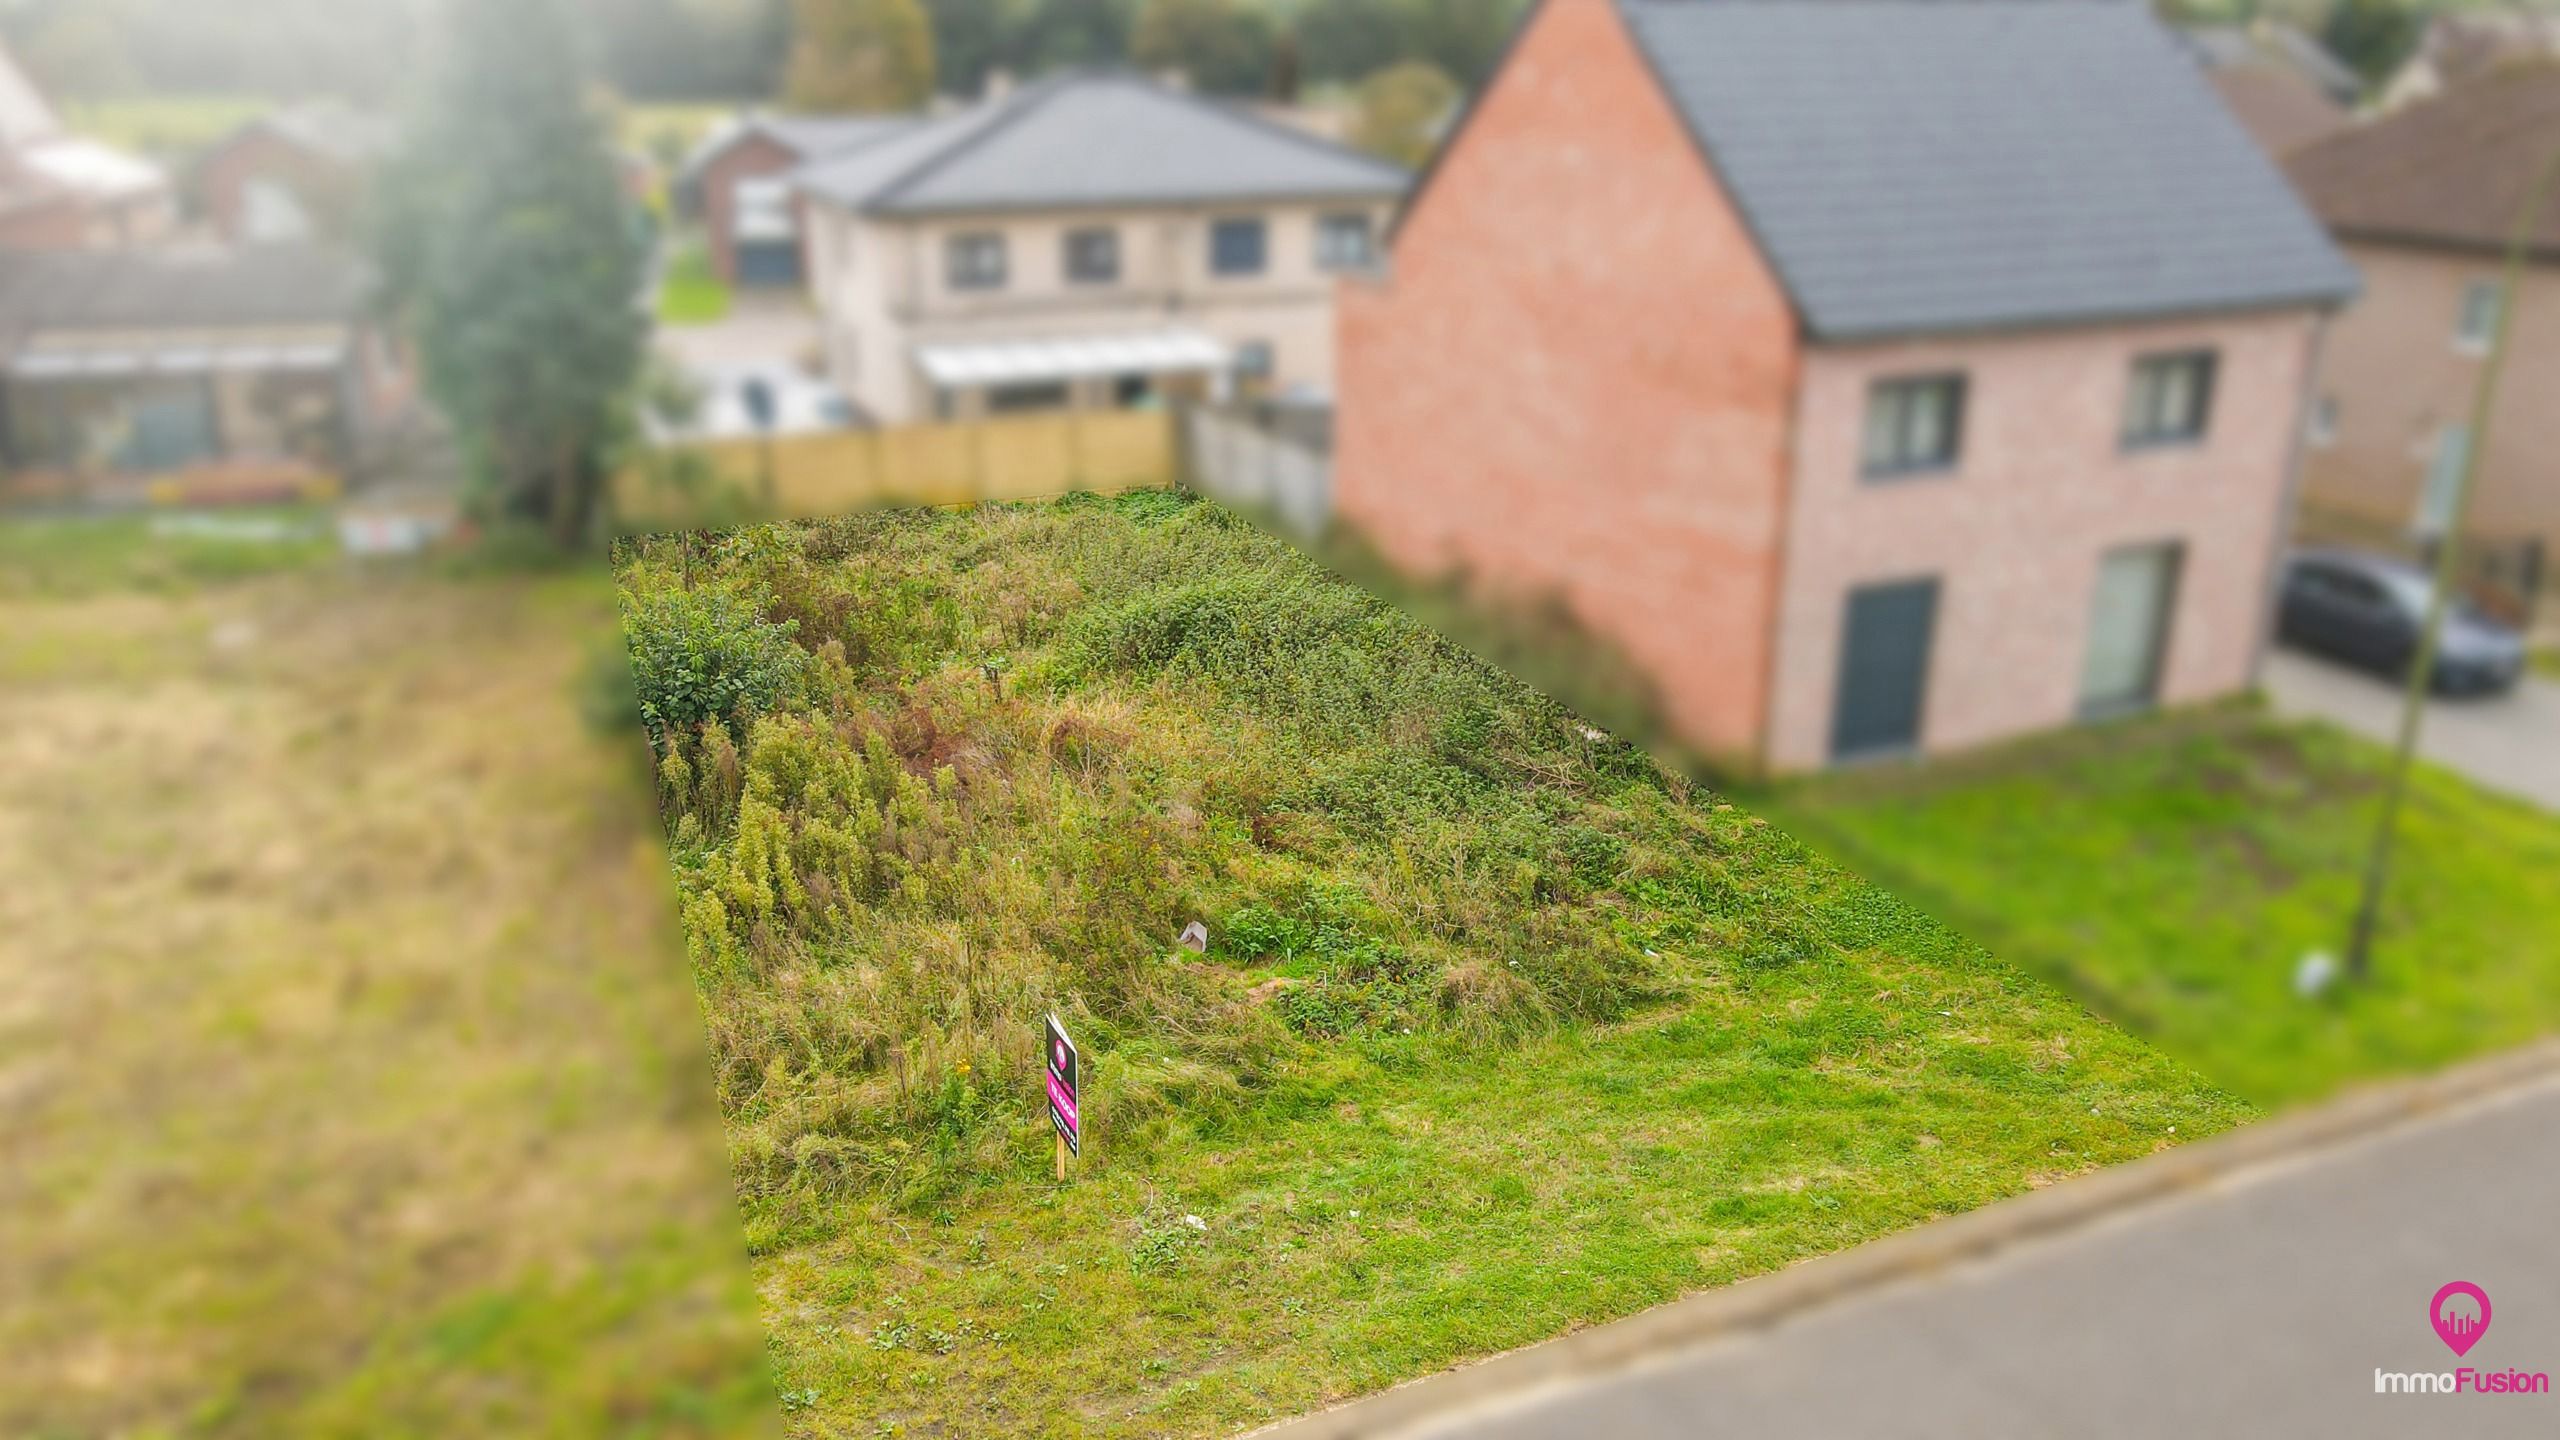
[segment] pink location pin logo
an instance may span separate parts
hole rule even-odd
[[[2430,1321],[2436,1333],[2458,1357],[2465,1356],[2484,1335],[2490,1323],[2492,1311],[2487,1294],[2478,1285],[2465,1281],[2449,1282],[2435,1293],[2430,1305]],[[2457,1300],[2466,1296],[2473,1305],[2448,1304],[2448,1300]]]

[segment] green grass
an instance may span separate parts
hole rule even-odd
[[[123,148],[170,158],[194,154],[275,107],[276,101],[258,96],[203,94],[154,96],[72,102],[63,107],[65,122],[73,129]]]
[[[2293,994],[2296,965],[2314,949],[2342,955],[2388,755],[2329,727],[2282,723],[2239,707],[2135,722],[2048,738],[1918,771],[1851,773],[1785,793],[1778,807],[1796,829],[2013,960],[2041,969],[2123,1024],[2156,1039],[2235,1090],[2263,1102],[2303,1101],[2361,1079],[2417,1072],[2524,1042],[2560,1026],[2560,817],[2478,789],[2442,769],[2420,767],[2409,795],[2371,983],[2312,1001]]]
[[[662,793],[780,1388],[800,1434],[1208,1435],[1291,1413],[1826,1252],[2240,1123],[2250,1111],[2169,1058],[1491,669],[1209,504],[1149,494],[633,542],[620,555],[646,705],[676,717],[692,693],[772,694],[777,633],[807,658],[768,715],[665,739]],[[1054,1185],[1036,1078],[1038,1024],[1054,1008],[1085,1047],[1092,1145],[1071,1185]],[[1189,918],[1212,929],[1205,957],[1171,943]]]
[[[698,240],[683,244],[670,256],[659,299],[658,314],[662,323],[673,325],[697,325],[715,323],[727,315],[731,301],[731,290],[714,272],[707,247]]]
[[[122,590],[169,594],[215,583],[313,567],[333,560],[340,551],[330,509],[316,506],[229,507],[218,511],[28,519],[0,518],[0,597],[65,596]]]

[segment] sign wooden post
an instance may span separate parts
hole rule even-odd
[[[1078,1052],[1054,1013],[1047,1017],[1044,1067],[1050,1117],[1056,1132],[1055,1165],[1056,1180],[1065,1181],[1069,1154],[1079,1152],[1080,1118],[1078,1103]]]

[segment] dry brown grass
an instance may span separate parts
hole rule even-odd
[[[770,1428],[773,1415],[701,1051],[636,742],[595,742],[580,718],[580,675],[614,623],[603,579],[363,581],[327,570],[168,591],[0,598],[0,1435],[721,1434]]]

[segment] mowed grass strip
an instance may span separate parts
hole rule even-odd
[[[633,542],[621,554],[626,611],[781,1389],[801,1434],[1220,1434],[1757,1273],[2236,1124],[2248,1110],[2189,1071],[1571,715],[1207,503],[1143,495]],[[1053,1008],[1086,1048],[1091,1149],[1068,1186],[1052,1182],[1035,1038]],[[1204,957],[1173,944],[1195,917],[1214,937]]]
[[[2239,707],[2138,720],[2034,741],[1914,772],[1853,774],[1817,781],[1776,798],[1790,826],[2014,960],[2039,969],[2246,1096],[2269,1104],[2318,1097],[2358,1080],[2413,1073],[2527,1042],[2560,1026],[2560,817],[2486,791],[2430,764],[2417,769],[2403,814],[2371,980],[2309,1000],[2294,993],[2297,966],[2316,950],[2342,959],[2387,772],[2388,751],[2328,726],[2285,722]]]

